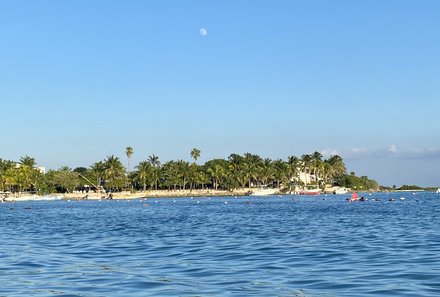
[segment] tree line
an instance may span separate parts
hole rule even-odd
[[[17,192],[28,191],[40,193],[69,192],[76,190],[93,190],[102,189],[115,191],[128,190],[134,191],[141,190],[183,190],[204,189],[227,190],[261,187],[272,187],[291,192],[295,186],[306,186],[311,184],[321,187],[326,185],[353,186],[357,183],[364,182],[366,188],[378,187],[377,183],[365,177],[355,179],[353,174],[347,175],[343,158],[337,155],[324,159],[321,153],[304,154],[300,157],[289,156],[286,160],[278,159],[263,158],[255,154],[247,153],[242,155],[233,153],[227,159],[212,159],[199,166],[197,162],[202,152],[196,148],[190,151],[191,162],[183,160],[172,160],[164,163],[154,154],[139,162],[134,168],[129,167],[133,152],[133,148],[127,147],[125,151],[127,166],[124,166],[120,158],[114,155],[107,156],[104,160],[96,162],[88,167],[78,167],[73,169],[67,166],[63,166],[57,170],[50,170],[45,174],[41,173],[36,166],[36,162],[34,158],[27,156],[22,157],[19,162],[0,159],[0,190],[5,191]]]

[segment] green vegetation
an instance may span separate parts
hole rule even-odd
[[[383,191],[435,191],[439,188],[437,187],[422,187],[415,185],[402,185],[401,187],[397,187],[396,185],[391,186],[393,187],[381,186],[380,185],[380,190]]]
[[[370,179],[366,176],[357,177],[354,172],[352,172],[348,175],[346,174],[342,176],[336,180],[336,184],[343,187],[350,188],[354,190],[360,191],[371,190],[379,190],[380,188],[377,182],[373,180]]]
[[[394,185],[393,187],[395,190],[400,191],[435,191],[439,188],[437,187],[422,187],[415,185],[402,185],[401,187],[397,188]]]
[[[64,192],[71,192],[75,190],[102,189],[117,191],[124,190],[137,190],[160,189],[172,190],[185,189],[209,189],[222,190],[243,189],[259,187],[272,187],[291,192],[296,187],[301,186],[314,185],[322,188],[326,185],[337,185],[360,190],[378,189],[378,184],[364,176],[359,178],[352,174],[346,175],[346,168],[342,158],[336,155],[326,159],[318,152],[302,155],[301,157],[289,156],[286,161],[280,159],[273,160],[249,153],[241,154],[232,154],[226,159],[212,159],[202,165],[196,164],[202,153],[198,148],[192,149],[189,155],[194,161],[190,162],[182,160],[172,160],[162,164],[156,155],[151,155],[145,160],[141,161],[130,171],[130,160],[134,152],[131,147],[127,147],[125,153],[127,160],[127,167],[124,166],[119,158],[113,155],[93,164],[89,168],[79,167],[74,169],[64,166],[57,170],[51,170],[44,174],[37,169],[35,160],[27,155],[18,162],[0,159],[0,190],[15,192],[28,191],[41,193]]]
[[[405,191],[417,190],[416,191],[424,190],[424,189],[418,186],[414,185],[405,185],[401,186],[402,187],[396,189],[396,190]]]

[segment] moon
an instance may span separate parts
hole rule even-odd
[[[199,33],[200,31],[200,35],[204,37],[208,35],[208,30],[205,28],[200,28]]]

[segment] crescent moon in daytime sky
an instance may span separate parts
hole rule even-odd
[[[205,28],[201,28],[199,31],[201,36],[207,36],[208,32],[209,31]]]

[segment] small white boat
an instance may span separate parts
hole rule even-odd
[[[301,195],[320,195],[321,191],[320,189],[306,189],[308,190],[303,190],[298,193]]]
[[[341,187],[337,188],[333,191],[333,194],[345,194],[349,192],[347,188]]]
[[[438,188],[436,192],[436,193],[440,193],[440,188]]]
[[[249,195],[254,196],[264,196],[273,195],[277,193],[278,191],[278,189],[268,188],[263,188],[255,190]]]
[[[33,194],[31,195],[16,195],[18,196],[13,195],[11,196],[3,197],[1,201],[3,202],[7,202],[26,201],[51,201],[60,200],[64,199],[64,195],[41,195]]]
[[[35,195],[28,200],[39,201],[51,201],[62,200],[64,197],[64,195],[45,195],[41,196]]]

